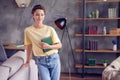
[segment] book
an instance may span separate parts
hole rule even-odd
[[[42,42],[49,43],[47,44],[52,45],[52,37],[50,36],[45,38],[44,38],[40,41]],[[44,53],[49,51],[50,50],[52,49],[43,49],[43,51]]]
[[[98,34],[98,26],[94,25],[90,25],[92,26],[88,26],[88,34]]]
[[[88,43],[88,49],[91,50],[98,50],[98,40],[89,40]]]

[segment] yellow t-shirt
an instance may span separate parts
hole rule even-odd
[[[50,26],[44,25],[44,27],[39,29],[34,27],[33,25],[28,27],[24,30],[24,44],[27,45],[32,44],[32,49],[35,56],[43,56],[50,55],[54,53],[57,53],[59,51],[57,49],[53,49],[48,51],[49,52],[44,53],[43,51],[40,47],[41,40],[44,38],[49,37],[50,37],[51,35],[53,44],[56,43],[60,42],[59,38],[55,30],[53,30],[55,29]]]

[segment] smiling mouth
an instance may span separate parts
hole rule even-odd
[[[41,21],[41,19],[36,20],[39,21]]]

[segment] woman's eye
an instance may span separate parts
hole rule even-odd
[[[44,14],[36,14],[36,16],[44,16]]]
[[[36,14],[36,16],[41,16],[38,14]]]
[[[41,14],[41,16],[44,16],[44,14]]]

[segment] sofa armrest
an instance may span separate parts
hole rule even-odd
[[[38,80],[38,74],[37,65],[36,65],[34,60],[30,60],[30,66],[28,67],[21,67],[21,69],[15,73],[16,74],[9,79],[10,80],[17,80],[15,79],[20,80]]]
[[[17,72],[23,64],[24,63],[22,59],[15,57],[13,58],[11,58],[5,61],[2,65],[2,66],[6,66],[10,68],[9,75],[9,76],[13,76],[12,75],[16,73],[14,72]]]
[[[25,52],[23,51],[19,51],[17,52],[12,56],[9,58],[17,57],[22,58],[24,61],[25,64],[27,57]]]
[[[2,62],[4,63],[0,65],[6,66],[10,68],[9,77],[15,74],[21,67],[24,63],[26,58],[25,59],[26,55],[23,51],[19,51],[17,52],[11,57],[4,62]]]

